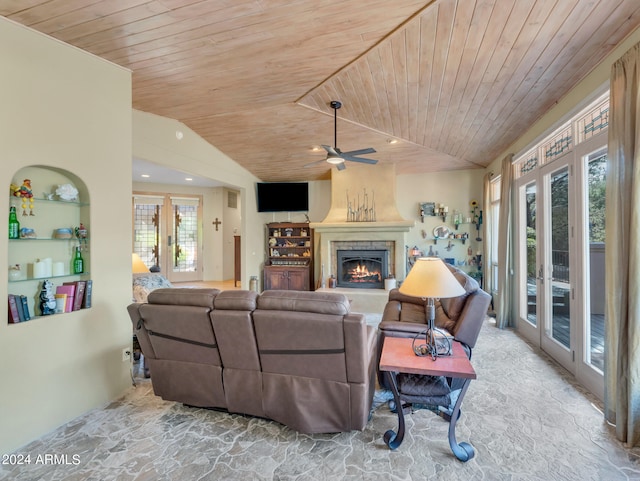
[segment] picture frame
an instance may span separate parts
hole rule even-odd
[[[430,216],[434,216],[435,214],[435,202],[421,202],[420,204],[419,202],[420,209],[420,213],[421,217]]]

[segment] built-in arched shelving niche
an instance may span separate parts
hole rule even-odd
[[[78,291],[90,279],[91,257],[91,227],[89,193],[85,183],[72,172],[44,165],[35,165],[22,168],[15,173],[8,191],[10,207],[15,207],[20,228],[19,238],[8,240],[8,294],[26,307],[30,321],[43,315],[41,297],[45,279],[51,282],[54,294],[58,286],[73,285]],[[79,246],[83,261],[83,273],[74,272],[73,259]],[[84,293],[79,296],[74,292],[74,302],[70,307],[82,308]],[[11,313],[11,298],[8,323],[16,324]],[[62,314],[58,312],[47,317]]]

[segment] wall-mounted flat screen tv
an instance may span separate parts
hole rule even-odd
[[[266,182],[264,183],[257,183],[257,204],[258,212],[288,212],[309,211],[308,182]]]

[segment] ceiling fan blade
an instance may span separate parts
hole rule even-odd
[[[371,164],[376,164],[378,161],[374,159],[370,159],[357,157],[349,156],[351,155],[342,154],[341,156],[344,160],[357,162]]]
[[[331,101],[330,105],[332,109],[334,109],[334,147],[323,145],[321,146],[327,151],[327,155],[324,160],[333,165],[335,165],[338,170],[344,170],[346,167],[344,161],[350,161],[371,164],[377,164],[377,160],[358,157],[355,156],[360,155],[375,153],[376,149],[370,148],[360,149],[347,152],[342,152],[337,146],[337,110],[343,105],[338,101]]]
[[[325,145],[322,145],[322,146],[328,153],[333,155],[335,156],[339,156],[339,150],[333,147]]]
[[[303,165],[303,168],[309,167],[322,163],[326,162],[326,159],[324,158],[319,160]]]
[[[355,150],[353,151],[343,152],[344,155],[348,155],[353,156],[368,154],[377,152],[376,151],[376,150],[372,148],[364,148],[366,149]]]

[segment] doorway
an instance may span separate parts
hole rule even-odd
[[[604,387],[603,371],[604,367],[604,207],[607,157],[606,134],[602,133],[581,143],[562,155],[521,175],[516,182],[516,224],[517,254],[516,273],[518,296],[518,330],[533,343],[549,354],[593,393],[602,399]]]
[[[138,254],[148,268],[153,272],[161,272],[170,282],[201,281],[202,277],[202,201],[201,196],[186,196],[182,195],[134,193],[133,200],[133,213],[134,239],[133,252]]]

